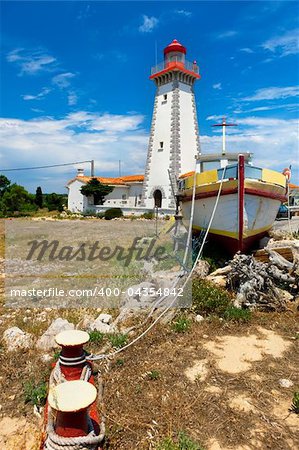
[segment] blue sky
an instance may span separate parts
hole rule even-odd
[[[0,169],[65,163],[75,161],[96,159],[96,175],[113,176],[118,175],[118,162],[121,158],[123,174],[143,173],[155,90],[153,83],[148,79],[151,66],[155,64],[157,46],[158,62],[162,60],[164,47],[175,38],[187,47],[187,59],[198,61],[202,78],[196,83],[196,96],[202,151],[208,152],[221,150],[221,136],[210,126],[224,116],[237,123],[239,127],[230,129],[227,145],[228,151],[254,151],[254,164],[280,170],[292,163],[293,170],[292,181],[299,184],[298,173],[298,5],[294,1],[172,2],[2,2],[2,62],[0,140]],[[23,185],[33,193],[39,184],[45,192],[63,192],[67,180],[73,177],[77,169],[73,167],[22,172],[7,172],[8,178]]]

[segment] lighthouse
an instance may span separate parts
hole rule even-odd
[[[199,136],[194,89],[194,82],[200,78],[199,71],[196,61],[190,62],[186,60],[187,49],[175,39],[164,50],[164,61],[152,68],[150,78],[156,84],[156,91],[149,142],[141,204],[145,208],[152,209],[157,207],[166,212],[172,212],[175,208],[175,196],[177,180],[180,175],[194,170],[195,162],[195,157],[200,151]]]

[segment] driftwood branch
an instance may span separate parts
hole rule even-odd
[[[249,255],[237,254],[230,263],[231,269],[227,277],[227,284],[233,291],[237,293],[235,304],[239,307],[252,308],[257,308],[261,310],[274,311],[282,311],[287,309],[287,302],[293,299],[294,295],[298,294],[298,285],[299,279],[296,261],[292,262],[287,261],[284,257],[277,253],[272,248],[266,249],[269,255],[269,261],[264,263],[256,260],[253,256]]]

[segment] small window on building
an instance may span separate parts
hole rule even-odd
[[[162,140],[160,143],[160,148],[163,149],[164,143]]]
[[[167,94],[165,94],[163,96],[165,102],[167,99]]]

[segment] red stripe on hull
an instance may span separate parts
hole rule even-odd
[[[209,237],[219,244],[221,247],[227,251],[228,256],[232,256],[240,250],[240,244],[239,240],[226,236],[210,233],[209,232]],[[245,238],[243,238],[242,245],[242,253],[246,253],[252,249],[255,243],[256,243],[267,234],[267,230],[263,232],[256,235]],[[197,234],[200,232],[196,230],[193,234]]]
[[[268,198],[276,200],[283,202],[287,201],[287,197],[283,195],[272,193],[266,192],[261,190],[257,190],[249,188],[245,188],[245,195],[250,195],[259,196],[264,198]],[[217,191],[213,191],[209,192],[201,193],[196,194],[195,198],[196,200],[201,199],[213,197],[216,197],[218,193],[218,189]],[[220,196],[228,195],[238,193],[238,188],[234,188],[232,189],[223,190],[220,194]],[[189,195],[191,196],[181,197],[181,201],[184,202],[191,201],[193,196]]]

